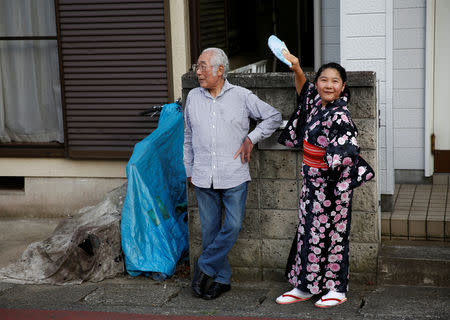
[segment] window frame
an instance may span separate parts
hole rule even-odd
[[[56,142],[42,143],[34,143],[13,142],[9,143],[0,143],[0,157],[40,157],[59,158],[65,156],[65,144]],[[61,65],[59,32],[58,19],[57,17],[55,26],[57,35],[55,36],[0,36],[0,41],[14,41],[53,40],[57,41],[58,47],[58,61],[60,74],[61,96],[61,105],[64,123],[64,137],[66,140],[65,115],[63,93],[63,81],[61,71]],[[55,1],[55,14],[57,14],[56,5],[56,0]]]

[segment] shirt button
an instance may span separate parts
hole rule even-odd
[[[213,100],[213,103],[217,102],[215,101],[217,100]]]
[[[212,125],[212,128],[215,128],[215,125]]]

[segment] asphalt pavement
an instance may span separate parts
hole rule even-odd
[[[232,290],[215,299],[209,301],[194,297],[191,292],[189,279],[176,277],[160,282],[142,276],[134,278],[127,276],[109,279],[96,283],[85,283],[78,285],[28,285],[0,282],[0,319],[118,319],[202,319],[206,317],[214,319],[300,319],[450,319],[450,288],[401,286],[352,286],[348,294],[348,301],[341,305],[328,309],[315,308],[314,303],[319,297],[315,297],[308,301],[285,305],[279,305],[275,303],[276,296],[292,288],[286,283],[269,281],[253,282],[232,282]]]
[[[314,306],[319,296],[307,301],[286,305],[275,304],[276,297],[291,288],[287,282],[264,281],[258,282],[233,282],[231,291],[225,293],[217,299],[209,301],[194,297],[191,292],[188,269],[180,269],[173,278],[160,282],[141,276],[135,278],[125,275],[95,283],[88,282],[77,285],[26,285],[0,281],[0,320],[20,320],[24,319],[43,320],[100,319],[117,320],[133,319],[138,320],[163,320],[167,319],[182,320],[188,319],[203,320],[207,318],[216,320],[253,319],[425,319],[450,319],[450,287],[392,286],[371,286],[357,285],[350,280],[350,289],[347,296],[349,300],[341,305],[328,309],[321,309]],[[28,244],[45,238],[57,224],[59,220],[32,220],[0,219],[0,268],[18,259]]]

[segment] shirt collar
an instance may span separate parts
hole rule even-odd
[[[219,98],[221,96],[227,91],[231,89],[236,86],[229,83],[227,79],[225,79],[225,81],[220,93],[219,93],[215,99]],[[205,96],[212,98],[212,97],[207,89],[200,87],[201,93],[202,91]]]

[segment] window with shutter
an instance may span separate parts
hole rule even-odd
[[[190,0],[190,21],[191,43],[191,50],[192,62],[195,62],[201,51],[206,48],[211,47],[217,47],[222,49],[226,52],[228,52],[227,33],[227,0]]]
[[[59,40],[63,94],[63,104],[65,112],[65,136],[67,156],[72,158],[113,159],[125,159],[129,157],[135,144],[144,138],[156,128],[158,119],[140,115],[142,111],[152,106],[171,102],[169,79],[165,10],[168,6],[165,0],[135,0],[131,1],[109,0],[56,0],[56,12],[59,34]]]

